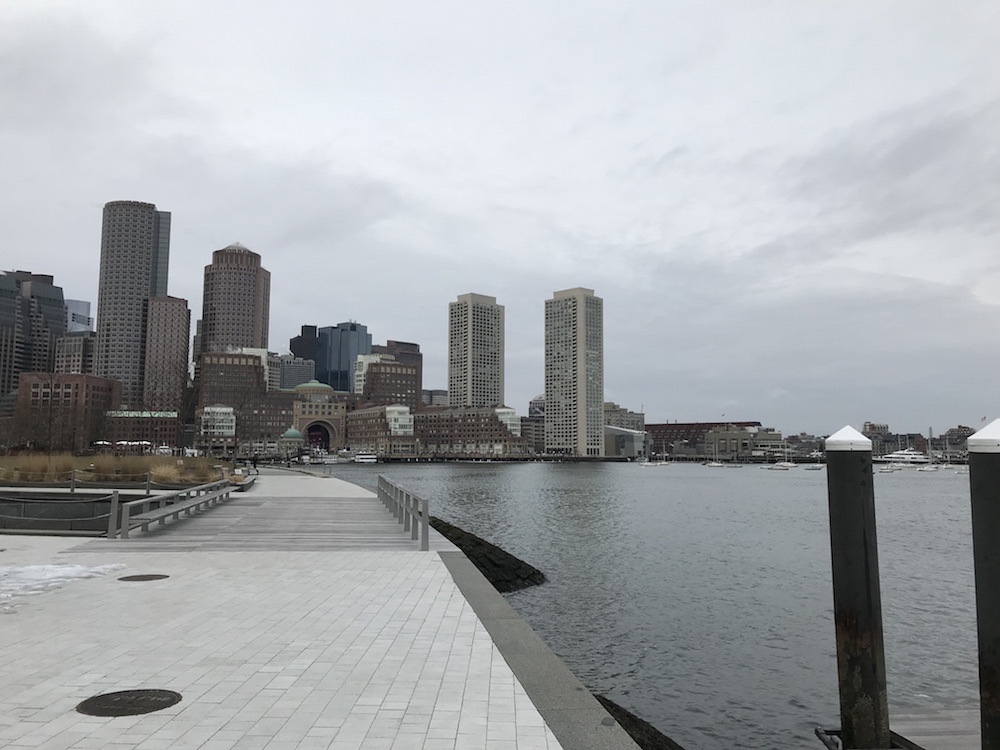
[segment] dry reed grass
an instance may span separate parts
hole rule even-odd
[[[22,454],[14,456],[0,457],[0,479],[18,482],[68,482],[75,467],[79,481],[103,482],[107,481],[130,482],[145,482],[148,472],[152,472],[151,481],[164,484],[201,484],[220,479],[217,460],[209,458],[190,458],[180,459],[164,456],[117,456],[106,454],[89,457],[74,457],[69,454]],[[224,469],[231,469],[230,465],[223,464]]]

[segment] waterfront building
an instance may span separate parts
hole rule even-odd
[[[209,405],[232,406],[236,417],[236,431],[233,444],[242,455],[252,455],[253,446],[261,441],[276,441],[292,422],[295,391],[273,388],[276,377],[280,376],[280,366],[275,355],[263,349],[246,348],[227,352],[210,352],[202,355],[202,365],[199,372],[198,405],[202,408]]]
[[[398,404],[407,406],[410,410],[415,412],[420,404],[418,394],[419,370],[414,366],[390,360],[371,362],[368,366],[361,396],[363,402],[384,405]]]
[[[316,379],[333,387],[336,391],[350,393],[353,389],[355,363],[359,355],[372,354],[372,338],[365,325],[350,321],[332,326],[319,328],[316,333],[315,361],[316,365]],[[311,343],[306,336],[308,326],[303,328],[303,335],[298,343],[292,339],[292,351],[298,356],[307,356],[300,352],[311,350]]]
[[[66,329],[67,333],[88,332],[93,332],[94,328],[94,318],[90,315],[91,305],[89,301],[74,300],[65,299],[66,315],[67,324]]]
[[[415,414],[414,429],[423,455],[457,458],[478,458],[521,457],[530,454],[527,441],[520,436],[520,423],[513,410],[507,407],[427,407]]]
[[[220,404],[206,405],[198,410],[197,419],[199,427],[195,446],[198,450],[210,455],[217,455],[234,453],[237,445],[237,435],[238,415],[232,406]]]
[[[421,394],[421,404],[424,406],[448,406],[448,391],[445,389],[422,389]]]
[[[449,341],[448,390],[450,406],[502,406],[504,402],[504,306],[497,304],[495,297],[470,293],[459,296],[456,301],[449,304]]]
[[[330,385],[314,380],[295,386],[291,426],[301,433],[306,444],[311,449],[329,451],[336,451],[346,446],[346,419],[349,405],[353,408],[353,403],[349,404],[341,399]]]
[[[633,412],[613,402],[605,402],[604,407],[604,415],[605,425],[615,426],[635,431],[645,431],[645,427],[644,414]]]
[[[643,430],[636,430],[615,425],[605,424],[605,456],[622,457],[632,459],[641,459],[648,457],[648,434]]]
[[[143,381],[147,326],[147,302],[150,297],[167,295],[171,216],[169,212],[158,211],[154,204],[132,201],[117,201],[106,203],[103,213],[97,319],[97,375],[118,380],[122,383],[122,398],[126,404],[139,404],[143,397]]]
[[[169,296],[156,296],[147,301],[147,320],[146,351],[144,360],[143,403],[148,409],[163,410],[180,410],[188,380],[190,313],[186,300]]]
[[[270,273],[261,266],[261,256],[239,243],[235,243],[213,252],[211,264],[205,267],[202,318],[198,323],[196,354],[227,351],[232,348],[247,348],[268,349]]]
[[[414,416],[406,405],[395,404],[393,405],[380,405],[357,409],[346,416],[346,424],[349,443],[354,452],[374,453],[381,456],[410,456],[416,453],[416,440],[414,434]]]
[[[704,433],[703,448],[701,452],[704,456],[723,461],[757,461],[786,460],[794,457],[781,432],[771,428],[765,428],[758,425],[740,425],[728,423],[714,426]]]
[[[395,361],[405,365],[410,365],[416,368],[417,393],[421,394],[423,387],[422,373],[423,365],[423,357],[418,343],[390,340],[384,345],[372,345],[371,354],[385,354],[391,356]]]
[[[662,423],[654,424],[646,424],[645,428],[649,435],[651,444],[650,449],[653,455],[671,455],[676,458],[692,458],[704,455],[705,436],[711,429],[760,427],[762,423],[753,421],[731,421],[729,422]]]
[[[246,354],[258,357],[260,359],[264,374],[264,383],[266,391],[278,390],[281,386],[281,358],[275,353],[262,348],[246,347],[235,347],[228,350],[235,353]]]
[[[102,438],[106,430],[106,412],[120,408],[122,388],[120,381],[77,373],[28,372],[19,374],[17,399],[13,421],[11,445],[46,451],[80,451],[89,448],[93,442]]]
[[[19,374],[23,372],[53,372],[55,363],[55,343],[66,331],[66,315],[62,289],[54,284],[53,276],[35,274],[25,271],[13,271],[0,274],[0,395],[6,395],[16,387]]]
[[[595,457],[604,455],[603,322],[603,300],[595,296],[593,289],[575,288],[553,293],[553,298],[545,301],[545,447],[547,453]]]
[[[144,448],[143,452],[163,447],[176,448],[180,443],[180,421],[176,410],[111,410],[106,413],[105,439],[114,445],[127,444]]]
[[[540,454],[544,453],[545,449],[544,415],[539,416],[531,416],[521,417],[520,422],[521,435],[524,439],[528,450],[532,453]]]
[[[368,368],[370,364],[385,360],[394,361],[394,357],[390,354],[374,352],[370,354],[362,354],[357,357],[355,361],[352,393],[358,394],[362,394],[364,391]]]
[[[69,333],[55,340],[55,353],[54,372],[61,373],[67,373],[96,374],[96,333],[92,331],[77,331]]]
[[[280,377],[280,389],[292,389],[298,385],[315,379],[315,360],[303,358],[291,354],[279,357]]]

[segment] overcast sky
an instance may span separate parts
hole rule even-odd
[[[189,300],[193,321],[200,316],[203,270],[213,251],[238,240],[259,254],[272,275],[270,348],[283,354],[302,324],[364,323],[376,341],[417,341],[425,354],[425,387],[447,387],[447,304],[466,292],[494,295],[506,309],[506,401],[521,413],[543,387],[544,300],[560,289],[587,286],[605,301],[605,398],[646,413],[647,422],[748,419],[793,432],[827,433],[871,419],[901,431],[941,430],[997,416],[1000,364],[1000,8],[995,2],[517,2],[192,2],[4,0],[0,7],[0,268],[53,274],[67,296],[96,302],[102,205],[110,200],[143,200],[173,213],[169,292]]]

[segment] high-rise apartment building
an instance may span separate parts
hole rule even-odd
[[[595,296],[592,289],[575,288],[554,293],[553,298],[545,301],[545,404],[544,423],[546,452],[580,456],[604,456],[603,341],[603,300]]]
[[[147,305],[147,326],[143,402],[146,407],[157,410],[180,410],[188,378],[190,314],[186,300],[169,296],[157,296],[149,299]]]
[[[449,347],[448,390],[450,406],[494,407],[504,405],[504,307],[497,304],[495,297],[476,294],[466,294],[449,304]]]
[[[261,256],[237,242],[213,253],[211,264],[205,267],[202,317],[198,324],[197,355],[210,352],[223,352],[233,348],[245,347],[266,349],[268,344],[270,281],[270,273],[261,266]]]
[[[132,201],[116,201],[105,204],[103,215],[97,315],[97,372],[99,376],[118,380],[123,384],[122,399],[125,404],[138,405],[142,398],[147,325],[147,302],[150,297],[166,295],[171,215],[167,212],[157,210],[154,204]]]

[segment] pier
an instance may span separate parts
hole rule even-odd
[[[431,530],[426,552],[370,492],[334,478],[279,472],[263,474],[251,491],[124,539],[0,535],[0,567],[33,572],[44,581],[1,600],[0,629],[0,745],[10,749],[183,748],[268,748],[508,750],[634,750],[637,745],[461,553],[442,536]],[[174,705],[142,715],[92,716],[76,710],[85,699],[132,690],[159,690],[180,696]],[[64,579],[55,587],[43,585],[47,571]]]

